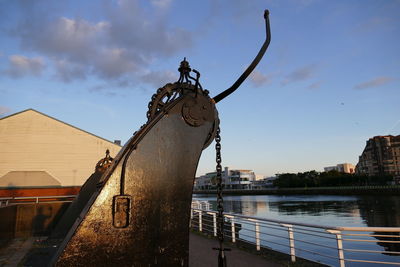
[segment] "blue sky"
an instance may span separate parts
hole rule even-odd
[[[368,138],[377,135],[398,135],[400,131],[400,51],[400,1],[328,1],[310,0],[288,1],[175,1],[171,0],[135,1],[10,1],[0,0],[0,117],[29,108],[35,109],[110,140],[121,139],[123,143],[146,121],[147,104],[156,89],[177,80],[177,68],[183,57],[187,57],[192,67],[201,72],[201,84],[214,96],[231,85],[253,59],[265,38],[263,11],[267,7],[270,11],[272,41],[267,53],[250,78],[234,94],[217,104],[221,120],[222,152],[223,165],[233,168],[252,169],[258,174],[273,175],[277,173],[324,169],[323,167],[345,162],[356,164]],[[204,151],[199,165],[198,174],[211,171],[215,168],[213,145]]]

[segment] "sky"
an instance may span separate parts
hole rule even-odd
[[[347,1],[309,0],[288,1],[282,0],[247,1],[243,0],[227,1],[216,0],[192,1],[157,0],[147,1],[52,1],[48,0],[26,1],[0,0],[0,117],[31,108],[110,140],[120,139],[124,144],[146,120],[147,105],[153,93],[164,84],[177,81],[179,63],[185,56],[193,67],[201,73],[200,83],[214,96],[232,85],[256,55],[265,38],[264,9],[269,9],[272,37],[270,46],[263,59],[252,74],[235,93],[217,104],[221,124],[222,164],[231,168],[254,170],[256,174],[270,176],[279,173],[314,170],[322,171],[324,167],[346,162],[356,164],[368,138],[378,135],[400,135],[400,1],[358,0]],[[213,143],[203,152],[197,171],[198,175],[215,170],[215,152]]]

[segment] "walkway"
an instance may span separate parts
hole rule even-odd
[[[20,238],[12,240],[10,244],[9,243],[7,247],[1,249],[0,252],[0,266],[5,267],[13,267],[18,266],[18,265],[32,246],[34,242],[34,238],[32,237],[31,237],[26,239]]]
[[[211,249],[214,247],[218,247],[218,243],[216,239],[212,239],[192,233],[190,233],[190,246],[189,267],[217,267],[217,259],[218,251]],[[32,246],[37,238],[31,237],[26,239],[15,239],[6,247],[0,248],[0,266],[4,267],[19,266],[24,266],[21,262]],[[280,267],[284,265],[265,259],[260,256],[254,255],[236,248],[232,248],[232,251],[226,252],[229,267],[237,267],[246,266],[257,267],[261,266],[276,267]],[[44,240],[42,236],[39,240]]]
[[[190,236],[190,241],[189,266],[192,267],[216,267],[218,262],[217,261],[218,251],[211,249],[218,246],[218,241],[215,239],[211,239],[204,237],[191,233]],[[240,267],[244,266],[259,267],[279,267],[284,265],[269,261],[259,256],[248,253],[235,248],[231,248],[231,251],[226,252],[227,260],[227,265],[230,267]]]

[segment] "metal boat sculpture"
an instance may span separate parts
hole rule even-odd
[[[110,167],[113,160],[108,149],[106,151],[106,156],[97,162],[94,172],[91,175],[82,186],[78,195],[69,206],[67,210],[63,214],[56,226],[54,230],[52,230],[51,234],[48,240],[56,242],[60,239],[64,239],[69,230],[72,226],[81,213],[84,208],[91,197],[98,188],[97,186],[105,171]]]
[[[147,123],[142,126],[124,146],[103,175],[96,190],[69,231],[52,260],[51,265],[62,266],[188,266],[189,242],[189,223],[193,184],[196,170],[202,151],[212,142],[219,126],[218,114],[215,104],[237,89],[259,62],[270,42],[268,11],[265,15],[267,32],[267,38],[257,57],[232,87],[213,98],[209,97],[209,92],[203,89],[199,81],[200,73],[191,69],[188,62],[184,59],[179,67],[180,77],[177,82],[167,84],[159,89],[152,97],[147,114]],[[196,77],[191,77],[191,72],[195,73]]]

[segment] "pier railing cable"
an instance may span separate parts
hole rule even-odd
[[[256,251],[266,248],[281,252],[290,255],[291,261],[295,262],[297,257],[333,266],[351,266],[356,263],[361,263],[366,266],[379,264],[400,266],[400,227],[342,227],[311,224],[268,219],[225,212],[224,216],[225,222],[224,230],[227,240],[233,243],[242,242],[253,245]],[[217,212],[212,210],[209,201],[192,201],[191,226],[192,230],[215,236],[216,232],[215,216]]]

